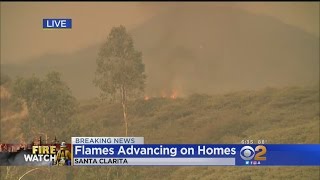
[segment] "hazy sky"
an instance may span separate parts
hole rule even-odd
[[[75,51],[102,41],[105,39],[112,27],[122,24],[131,29],[141,24],[153,16],[166,10],[171,7],[180,5],[184,3],[156,2],[158,3],[121,2],[117,3],[113,2],[93,2],[95,3],[83,2],[76,3],[68,2],[43,2],[39,3],[33,2],[1,2],[1,63],[15,63],[24,62],[29,59],[47,53],[66,53]],[[318,37],[319,37],[319,2],[305,3],[256,3],[214,3],[218,5],[223,5],[227,4],[241,8],[251,12],[271,16],[284,22],[295,26]],[[74,27],[70,30],[42,30],[42,18],[72,18]]]

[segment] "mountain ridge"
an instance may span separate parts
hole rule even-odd
[[[317,68],[319,64],[318,60],[319,38],[294,26],[286,24],[272,17],[248,12],[234,7],[222,6],[216,7],[200,5],[196,6],[185,5],[180,7],[176,7],[154,17],[131,31],[137,49],[143,52],[143,60],[146,65],[146,72],[148,76],[146,94],[152,96],[158,96],[162,93],[169,95],[173,91],[177,91],[180,96],[196,93],[216,93],[237,90],[262,88],[268,86],[303,85],[318,82],[319,71]],[[14,65],[2,64],[2,70],[10,75],[30,75],[34,73],[41,75],[50,70],[56,70],[63,73],[63,77],[78,97],[95,97],[99,91],[93,86],[92,82],[96,65],[95,61],[101,42],[73,53],[63,54],[46,55],[39,57],[20,65]]]

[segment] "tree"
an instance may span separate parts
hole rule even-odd
[[[44,79],[33,76],[29,78],[19,78],[14,82],[13,89],[13,96],[18,99],[27,106],[28,112],[28,117],[26,121],[20,125],[24,133],[28,138],[28,136],[37,134],[50,132],[52,136],[63,133],[60,131],[64,129],[71,120],[72,115],[75,113],[76,107],[76,99],[72,95],[71,91],[67,85],[61,80],[61,75],[57,72],[49,72]]]
[[[10,77],[8,75],[1,72],[0,83],[0,85],[3,85],[11,81]]]
[[[123,114],[123,118],[125,126],[126,136],[128,136],[128,100],[135,98],[140,95],[144,90],[146,75],[144,74],[145,70],[144,65],[142,61],[142,53],[136,50],[134,46],[132,37],[129,35],[124,26],[120,26],[112,28],[112,29],[106,41],[102,46],[99,53],[96,61],[97,65],[96,74],[94,81],[94,84],[102,91],[101,94],[102,99],[108,98],[115,101],[120,100],[122,106]]]

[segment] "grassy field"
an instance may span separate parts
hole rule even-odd
[[[319,143],[319,87],[288,87],[286,88],[267,88],[257,91],[244,91],[212,96],[199,94],[195,94],[189,97],[173,99],[159,98],[152,98],[148,100],[137,100],[129,104],[129,136],[145,136],[145,143],[221,143],[238,144],[243,140],[266,140],[269,144],[288,143]],[[121,167],[76,167],[72,168],[42,168],[36,173],[32,173],[23,179],[32,179],[36,177],[46,179],[92,179],[182,179],[186,180],[205,179],[240,179],[244,180],[277,179],[318,180],[320,176],[320,167]],[[124,136],[124,127],[120,105],[101,102],[96,99],[80,102],[80,106],[77,114],[71,124],[72,129],[62,129],[64,137],[77,136]],[[19,128],[16,128],[21,120],[17,119],[2,124],[2,139],[13,140],[14,134],[19,133]],[[31,167],[1,167],[1,179],[16,179]]]

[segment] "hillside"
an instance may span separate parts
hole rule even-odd
[[[282,89],[268,88],[258,91],[243,91],[214,96],[195,94],[187,98],[170,99],[168,98],[156,98],[148,100],[139,100],[131,103],[129,110],[130,121],[129,135],[145,137],[146,143],[240,143],[241,140],[246,138],[261,139],[267,139],[269,143],[315,143],[319,142],[319,92],[317,88],[306,88],[292,87]],[[83,136],[91,136],[89,135],[102,136],[108,135],[117,136],[122,136],[124,132],[121,109],[121,105],[115,105],[92,100],[93,101],[83,102],[80,108],[77,121],[81,122],[79,132]]]
[[[164,98],[152,98],[148,100],[139,100],[130,103],[129,116],[129,136],[144,136],[146,143],[237,143],[244,139],[265,140],[270,144],[287,143],[319,143],[319,87],[288,87],[279,89],[269,87],[259,91],[241,91],[215,96],[195,94],[187,98],[168,99]],[[91,178],[104,180],[107,176],[112,179],[125,179],[129,177],[135,179],[237,179],[296,179],[317,180],[320,172],[318,167],[255,167],[251,168],[243,167],[130,167],[126,168],[104,167],[83,167],[72,170],[76,179],[86,179]],[[88,101],[82,101],[77,115],[71,129],[64,136],[124,136],[124,129],[122,120],[121,105],[111,104],[93,99]],[[14,123],[18,125],[19,119],[15,122],[2,123],[2,139],[12,139],[19,131],[8,128]],[[39,173],[38,177],[49,178],[54,174],[62,178],[70,173],[68,169],[53,168],[49,173]],[[29,168],[23,167],[14,170],[18,172],[23,172]],[[61,132],[67,130],[62,128]]]
[[[156,98],[147,101],[143,100],[132,102],[129,111],[129,135],[145,137],[145,143],[240,143],[242,139],[265,140],[269,143],[319,143],[319,92],[318,87],[309,87],[303,88],[293,87],[279,89],[269,88],[258,91],[242,91],[214,96],[195,94],[187,98],[174,99]],[[318,179],[320,171],[318,167],[258,167],[254,168],[206,167],[131,167],[126,174],[122,168],[96,169],[93,177],[103,179],[110,170],[109,176],[115,179],[125,179],[129,177],[135,179],[171,179],[267,179]],[[83,102],[80,108],[78,121],[80,122],[79,135],[86,136],[122,136],[124,132],[120,106],[93,101]],[[80,174],[88,170],[84,168],[76,172]]]
[[[254,14],[229,6],[219,6],[204,4],[191,4],[186,3],[155,16],[131,31],[137,48],[143,52],[143,60],[146,65],[147,83],[147,90],[146,95],[159,97],[163,93],[168,95],[173,91],[177,91],[179,96],[188,95],[195,93],[205,93],[209,94],[222,93],[233,91],[263,88],[269,86],[283,86],[317,84],[319,80],[319,38],[271,17]],[[80,98],[90,98],[98,96],[98,91],[92,83],[96,66],[95,61],[100,44],[97,44],[70,54],[47,54],[34,59],[30,59],[27,63],[18,65],[2,64],[2,71],[11,76],[21,75],[28,76],[34,73],[42,75],[50,70],[56,70],[62,73],[65,81],[69,84],[75,95]]]

